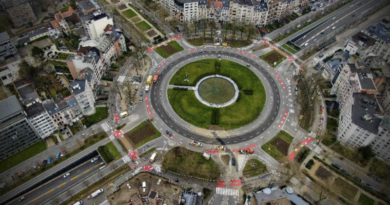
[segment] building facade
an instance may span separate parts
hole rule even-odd
[[[27,119],[26,114],[15,96],[12,96],[8,98],[1,101],[0,102],[0,160],[2,160],[6,158],[39,141],[41,139],[34,130],[31,124]]]
[[[94,113],[95,113],[95,100],[93,92],[86,80],[76,80],[74,81],[73,81],[70,87],[71,91],[73,94],[77,102],[80,107],[83,114],[84,115],[90,115]]]
[[[7,13],[9,20],[10,20],[13,27],[19,27],[25,25],[29,23],[33,23],[38,20],[33,8],[34,2],[33,0],[1,0],[0,2],[1,8],[1,10],[5,11]]]
[[[113,26],[114,25],[113,20],[112,18],[105,14],[100,12],[101,11],[95,11],[93,14],[94,17],[93,18],[89,20],[84,22],[83,27],[84,25],[85,32],[91,40],[95,40],[101,37],[105,32],[105,28],[109,25]]]
[[[380,56],[384,59],[389,63],[390,61],[390,17],[385,17],[387,18],[382,19],[379,23],[373,26],[369,27],[367,32],[369,36],[373,38],[376,40],[374,45],[371,51],[375,54],[375,55]]]
[[[379,126],[378,133],[378,134],[372,143],[371,146],[376,156],[381,158],[389,163],[390,163],[390,115],[386,115],[383,119]]]
[[[38,134],[42,139],[44,139],[48,137],[57,130],[57,127],[53,120],[45,109],[42,103],[34,103],[34,104],[30,106],[25,108],[26,112],[27,112],[27,116],[30,123],[34,128]]]
[[[1,64],[12,58],[13,60],[18,54],[18,52],[14,45],[11,42],[11,40],[7,32],[4,32],[0,33],[0,64]]]

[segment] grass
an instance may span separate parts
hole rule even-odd
[[[122,12],[127,18],[131,18],[137,16],[137,15],[132,9],[128,9],[128,10]]]
[[[361,194],[359,198],[358,203],[360,205],[373,205],[375,201],[373,199],[362,193]]]
[[[229,43],[230,43],[230,47],[234,48],[243,47],[250,45],[252,42],[249,40],[230,40]]]
[[[88,127],[89,127],[98,122],[106,118],[108,113],[107,108],[108,107],[96,107],[96,112],[93,114],[88,116],[84,116],[84,124]]]
[[[244,168],[243,172],[243,176],[247,178],[248,178],[260,175],[266,172],[267,170],[265,165],[258,160],[256,159],[251,159],[249,160],[248,160]]]
[[[175,41],[170,41],[166,46],[162,45],[162,46],[156,48],[155,51],[164,58],[166,58],[174,54],[175,53],[179,52],[183,50],[185,50]]]
[[[154,147],[141,154],[138,156],[141,158],[155,151],[157,149]]]
[[[98,151],[99,153],[105,162],[106,163],[108,164],[110,162],[121,157],[121,155],[113,143],[114,142],[110,142],[103,146],[100,146],[98,149]]]
[[[195,46],[201,46],[207,42],[209,42],[213,43],[213,39],[208,37],[204,38],[198,38],[186,39],[189,43]]]
[[[353,201],[354,198],[358,191],[358,189],[347,182],[340,178],[336,178],[334,181],[333,186],[335,192],[340,194],[347,199],[351,201]]]
[[[297,51],[293,48],[286,44],[284,44],[281,46],[290,52],[290,53],[294,54],[298,52],[299,51]]]
[[[9,169],[26,160],[42,152],[47,149],[47,148],[44,141],[39,141],[34,144],[9,157],[1,161],[0,162],[0,173],[1,173]]]
[[[149,24],[144,21],[142,21],[138,23],[137,22],[136,26],[143,31],[144,31],[148,30],[152,28]]]
[[[300,163],[302,163],[310,153],[311,151],[311,149],[305,146],[304,146],[296,156],[295,159],[298,159],[296,160]]]
[[[263,60],[269,64],[271,66],[275,68],[276,67],[284,60],[286,59],[283,55],[279,53],[275,50],[273,50],[269,52],[260,56],[259,58]],[[277,62],[276,63],[276,64],[273,63]]]
[[[105,145],[105,146],[110,154],[111,154],[114,159],[114,160],[118,159],[122,157],[120,153],[117,149],[113,143],[114,142],[110,142]]]
[[[134,144],[135,148],[137,148],[149,142],[160,137],[161,133],[154,126],[151,122],[151,121],[148,120],[141,123],[130,131],[126,133],[125,132],[125,137],[130,140]]]
[[[261,148],[276,160],[278,161],[282,161],[285,156],[286,156],[275,147],[271,144],[271,143],[279,138],[279,137],[289,144],[292,142],[293,138],[293,137],[286,132],[284,131],[280,131],[278,134],[261,147]]]
[[[245,67],[232,61],[212,59],[205,59],[188,64],[179,70],[171,79],[169,84],[182,85],[194,85],[202,78],[209,75],[215,74],[214,62],[221,62],[221,70],[217,73],[231,78],[236,83],[240,90],[240,94],[238,100],[230,106],[219,109],[219,121],[218,126],[227,130],[238,128],[251,122],[257,118],[261,112],[265,104],[266,94],[263,85],[256,75],[251,71]],[[213,108],[206,106],[197,100],[193,91],[168,89],[168,97],[171,105],[176,112],[181,118],[198,127],[207,128],[211,126],[212,112]],[[247,95],[243,93],[243,90],[253,90],[253,95]],[[188,75],[188,82],[183,81],[186,74]],[[247,113],[244,115],[241,113]]]
[[[369,171],[371,174],[380,178],[385,179],[389,178],[389,174],[388,174],[390,169],[390,165],[389,165],[382,161],[376,158],[374,158],[370,166]]]
[[[220,176],[220,172],[219,168],[213,159],[207,160],[203,158],[202,153],[192,151],[186,149],[182,147],[174,147],[166,153],[164,157],[164,161],[162,162],[162,166],[165,171],[169,171],[177,173],[181,175],[192,177],[200,178],[208,180],[217,180]]]

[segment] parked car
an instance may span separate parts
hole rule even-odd
[[[353,177],[354,180],[358,182],[359,182],[363,181],[359,178],[355,176],[356,177]]]
[[[70,173],[69,172],[64,175],[63,174],[63,178],[66,178],[70,176]]]
[[[345,174],[346,175],[350,175],[346,170],[342,169],[341,168],[341,172]]]
[[[325,54],[320,54],[319,56],[321,59],[324,55]]]
[[[68,132],[67,131],[67,135],[69,138],[73,136]]]
[[[382,182],[378,177],[373,177],[373,179],[379,183],[383,183]]]
[[[43,160],[42,165],[42,167],[45,167],[47,164],[47,160]]]
[[[367,188],[372,189],[372,186],[370,184],[366,183],[364,184]]]
[[[339,169],[341,168],[338,164],[334,163],[331,164],[331,165],[336,168]]]
[[[234,158],[233,157],[231,162],[234,167],[236,164],[236,159]]]
[[[193,146],[201,147],[202,145],[202,143],[195,141],[191,141],[189,144]]]

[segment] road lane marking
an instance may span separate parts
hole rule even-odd
[[[37,201],[40,197],[39,195],[38,197],[34,198],[31,202]]]
[[[48,194],[54,191],[53,189],[50,190],[45,193],[46,194]]]
[[[85,171],[84,170],[83,174],[87,174],[90,170],[89,169]]]
[[[72,181],[78,178],[80,176],[76,176],[72,178],[71,181]]]
[[[59,188],[65,185],[66,183],[67,182],[61,184],[57,187]]]
[[[100,166],[100,164],[98,164],[94,166],[96,168]]]

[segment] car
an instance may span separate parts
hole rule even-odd
[[[17,200],[19,201],[19,202],[24,200],[25,199],[27,198],[24,196],[23,196]]]
[[[168,130],[166,130],[166,134],[170,137],[172,137],[173,134]]]
[[[352,17],[355,17],[357,15],[353,14]]]
[[[97,161],[98,159],[98,157],[93,158],[90,162],[93,163]]]
[[[64,135],[65,135],[65,132],[62,130],[60,130],[61,134]]]
[[[45,167],[47,164],[47,160],[43,160],[42,165],[42,167]]]
[[[202,145],[202,143],[195,141],[191,141],[189,144],[193,146],[201,147]]]
[[[322,35],[325,33],[323,32],[319,33]]]
[[[307,38],[306,37],[306,35],[301,38],[303,39]]]
[[[321,54],[320,53],[319,58],[321,58],[325,55],[323,54]]]
[[[378,177],[373,177],[373,179],[379,183],[383,183],[382,182]]]
[[[233,157],[231,163],[234,167],[236,164],[236,159],[234,158]]]
[[[367,188],[372,189],[372,186],[370,184],[366,183],[364,184]]]
[[[72,135],[68,132],[67,131],[67,136],[70,137],[72,137]]]
[[[335,30],[337,28],[334,26],[333,25],[332,30]]]
[[[362,5],[362,3],[360,2],[356,5]]]
[[[305,43],[304,46],[306,47],[310,44],[307,43]]]
[[[334,163],[331,164],[331,165],[336,168],[339,169],[341,168],[338,164]]]
[[[346,170],[342,169],[341,168],[341,172],[348,176],[350,175]]]
[[[216,148],[216,150],[226,151],[226,147],[221,145],[217,145]]]
[[[333,17],[332,20],[335,20],[336,18],[337,17]]]
[[[356,177],[353,177],[354,180],[358,182],[359,182],[363,181],[359,178],[355,176]]]
[[[64,175],[63,174],[63,178],[66,178],[70,176],[70,173],[69,172]]]

